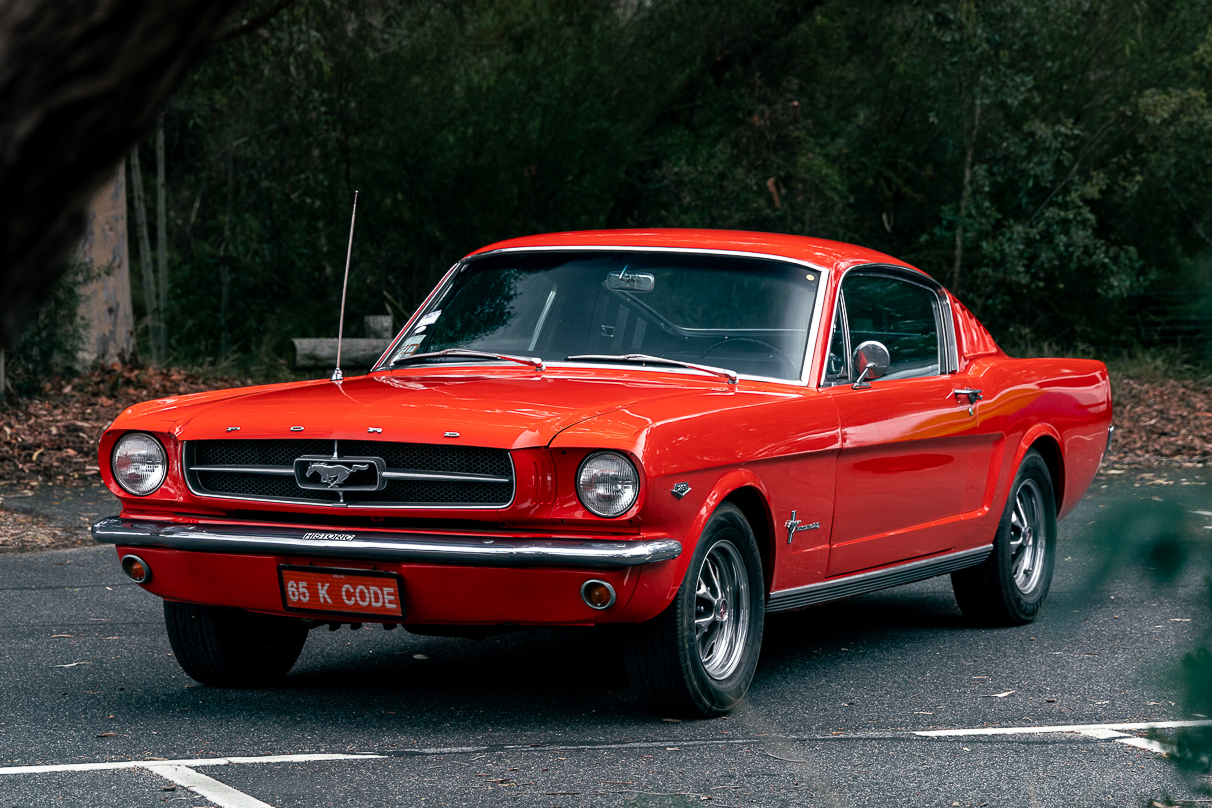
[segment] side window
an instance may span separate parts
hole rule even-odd
[[[940,339],[936,296],[930,289],[907,281],[884,276],[859,274],[847,277],[843,282],[843,290],[850,351],[869,339],[878,341],[886,347],[890,356],[890,367],[882,378],[892,380],[938,375],[940,371]]]

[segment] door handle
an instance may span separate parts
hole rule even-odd
[[[971,405],[978,401],[983,399],[983,391],[979,389],[957,389],[952,391],[957,400],[962,396],[966,396],[968,400],[968,404]]]

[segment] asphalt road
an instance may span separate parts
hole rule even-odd
[[[1178,776],[1169,760],[1136,744],[1139,731],[1016,732],[1028,728],[1186,719],[1169,678],[1176,660],[1212,626],[1202,566],[1160,589],[1129,569],[1102,577],[1103,589],[1090,593],[1085,584],[1106,558],[1119,554],[1110,529],[1089,535],[1089,522],[1121,505],[1193,496],[1182,509],[1212,527],[1206,477],[1193,470],[1142,477],[1136,472],[1104,477],[1061,530],[1056,579],[1045,611],[1031,627],[977,630],[964,623],[944,577],[770,619],[756,679],[745,704],[727,719],[679,723],[650,713],[629,689],[608,633],[590,630],[519,633],[480,641],[429,638],[378,629],[315,631],[287,683],[271,691],[223,691],[196,685],[177,668],[163,630],[159,601],[124,579],[108,546],[0,557],[0,768],[0,806],[100,806],[561,806],[1139,806],[1163,795],[1192,796],[1197,785]],[[1015,727],[1016,733],[925,737],[918,731]],[[63,771],[63,765],[108,763],[121,767]],[[318,754],[367,756],[321,760],[283,756]],[[272,756],[261,762],[223,761],[235,757]]]

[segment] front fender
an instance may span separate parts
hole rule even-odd
[[[676,560],[644,566],[634,593],[627,609],[629,618],[641,621],[657,616],[672,602],[686,575],[708,521],[720,504],[738,489],[749,487],[757,490],[768,504],[769,498],[764,484],[758,475],[747,469],[701,471],[679,477],[677,482],[687,482],[691,488],[691,494],[698,494],[693,503],[686,503],[696,509],[686,522],[687,514],[681,513],[681,522],[686,525],[684,532],[673,533],[683,545],[683,552]],[[656,513],[645,514],[650,517],[675,516],[669,512],[677,510],[684,500],[690,500],[690,493],[680,500],[665,491],[672,491],[672,478],[658,478],[654,483],[649,505]]]

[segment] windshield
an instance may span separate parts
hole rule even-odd
[[[414,355],[456,348],[496,353],[541,357],[545,362],[563,362],[568,356],[641,354],[728,368],[747,375],[789,379],[800,379],[819,275],[809,267],[775,260],[745,257],[657,252],[545,251],[491,254],[469,260],[405,335],[387,365]],[[436,357],[420,361],[469,361],[464,357]]]

